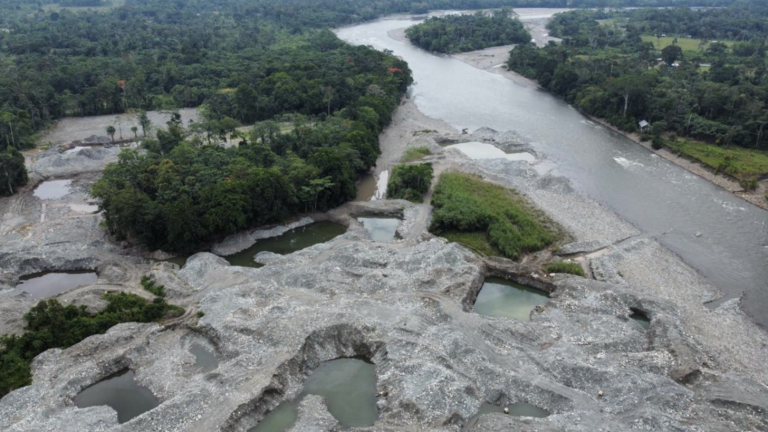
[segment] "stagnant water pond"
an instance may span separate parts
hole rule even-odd
[[[195,356],[195,361],[194,366],[204,373],[214,370],[218,367],[218,360],[213,352],[201,344],[199,343],[193,343],[190,348],[189,352]]]
[[[549,416],[549,412],[534,405],[526,403],[515,403],[505,407],[508,409],[508,413],[504,413],[504,408],[500,406],[487,403],[483,403],[475,416],[469,419],[462,430],[467,431],[476,425],[482,415],[486,414],[497,413],[521,417],[532,417],[541,418]]]
[[[72,180],[56,180],[52,181],[46,181],[41,183],[34,191],[34,196],[42,200],[58,199],[71,193],[71,186]]]
[[[372,425],[378,419],[378,410],[376,404],[376,380],[375,367],[372,363],[356,358],[345,358],[326,362],[320,365],[310,376],[305,383],[303,391],[296,399],[281,404],[269,413],[264,420],[247,432],[281,432],[286,430],[295,423],[298,413],[298,406],[303,397],[309,394],[322,396],[327,404],[328,410],[343,427],[363,427]]]
[[[51,297],[79,286],[94,284],[98,279],[98,273],[88,270],[81,271],[55,272],[46,272],[34,274],[22,277],[16,287],[39,299]]]
[[[646,330],[650,328],[650,320],[646,314],[640,311],[633,309],[630,318],[636,322]]]
[[[512,318],[524,321],[530,321],[531,311],[537,306],[547,302],[548,296],[546,292],[501,278],[493,277],[485,280],[474,306],[475,312],[487,316]]]
[[[449,56],[437,56],[389,36],[388,32],[418,24],[420,20],[400,19],[383,19],[336,30],[341,39],[355,45],[369,45],[380,50],[388,49],[408,62],[416,83],[408,93],[425,115],[444,121],[458,129],[468,128],[472,130],[485,126],[500,131],[513,130],[530,139],[534,150],[541,154],[555,167],[553,173],[570,179],[578,191],[598,201],[656,239],[683,259],[732,298],[746,291],[742,307],[761,324],[768,325],[768,213],[716,186],[657,156],[626,138],[592,122],[563,101],[533,86],[521,84],[494,73],[475,68]]]
[[[158,406],[159,401],[150,390],[137,384],[134,379],[134,371],[126,370],[103,380],[85,389],[76,396],[74,402],[77,407],[82,408],[107,405],[113,408],[117,413],[119,423],[124,423]]]
[[[401,220],[396,218],[357,217],[357,220],[362,223],[368,232],[371,240],[384,242],[394,240],[396,237],[396,232]]]
[[[346,227],[329,221],[321,221],[292,229],[279,236],[259,240],[251,247],[235,254],[223,257],[233,265],[245,267],[261,267],[262,265],[254,262],[254,256],[260,252],[267,251],[279,254],[288,254],[317,244],[326,242],[342,234],[346,231]]]

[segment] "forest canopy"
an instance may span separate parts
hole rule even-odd
[[[470,15],[450,15],[442,17],[433,17],[420,24],[408,28],[405,33],[408,39],[417,46],[430,51],[442,53],[454,53],[478,50],[489,47],[531,42],[531,36],[518,19],[512,17],[512,11],[506,8],[497,11],[487,12],[480,12]]]
[[[284,62],[274,64],[262,90],[268,116],[254,108],[252,112],[238,110],[241,93],[254,94],[254,90],[241,85],[233,93],[220,95],[208,102],[206,110],[224,118],[252,116],[255,120],[281,113],[287,121],[264,120],[256,123],[248,136],[241,138],[239,145],[229,148],[204,142],[199,133],[186,129],[177,119],[169,122],[167,132],[158,132],[157,140],[144,140],[145,154],[126,148],[120,155],[119,162],[108,166],[102,178],[93,187],[93,195],[100,199],[108,227],[116,235],[148,246],[173,251],[191,251],[202,244],[249,227],[279,222],[296,213],[327,210],[355,197],[355,183],[360,174],[373,166],[379,153],[378,136],[413,79],[405,62],[391,55],[365,47],[355,47],[344,44],[327,45],[323,38],[317,37],[311,41],[282,50]]]

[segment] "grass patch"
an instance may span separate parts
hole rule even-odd
[[[107,305],[105,309],[95,314],[88,313],[85,306],[63,305],[54,299],[41,301],[24,315],[26,333],[20,336],[12,335],[0,335],[0,372],[0,398],[12,390],[31,384],[31,372],[30,367],[33,359],[41,353],[51,348],[66,348],[76,344],[90,336],[104,333],[116,324],[128,322],[152,322],[171,316],[178,316],[184,313],[182,308],[167,303],[161,298],[156,298],[151,302],[134,294],[118,293],[104,295]]]
[[[421,159],[432,154],[428,147],[423,146],[421,147],[414,147],[407,149],[401,160],[402,163],[410,162]]]
[[[740,180],[751,180],[768,174],[768,152],[733,146],[725,147],[683,139],[676,139],[663,142],[674,152],[683,155],[699,162],[715,171],[728,174]]]
[[[163,298],[167,295],[164,290],[164,285],[157,285],[154,281],[150,280],[148,276],[143,276],[141,280],[141,284],[145,290],[159,297]]]
[[[555,243],[562,235],[562,229],[514,191],[482,180],[477,177],[460,173],[444,173],[436,187],[433,202],[435,210],[430,231],[485,255],[498,255],[513,259],[517,259],[523,254],[541,250]]]
[[[684,51],[699,51],[706,50],[709,45],[709,41],[704,41],[703,45],[701,44],[702,40],[698,39],[678,37],[677,40],[677,45]],[[675,37],[663,37],[657,38],[656,36],[648,35],[642,35],[641,38],[644,42],[649,42],[653,43],[655,49],[660,50],[674,43]],[[729,46],[733,45],[734,42],[728,41],[719,41],[717,42],[721,42]]]
[[[433,176],[433,169],[431,164],[416,164],[412,165],[398,165],[393,168],[387,185],[387,197],[390,199],[405,199],[414,202],[422,202],[425,194],[429,189]]]
[[[570,262],[561,261],[557,262],[551,262],[546,265],[545,269],[547,273],[564,273],[576,275],[584,277],[585,273],[583,269],[579,264]]]

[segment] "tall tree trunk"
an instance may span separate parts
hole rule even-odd
[[[624,96],[625,101],[623,114],[625,118],[628,110],[629,99],[629,95],[628,93],[624,95]]]

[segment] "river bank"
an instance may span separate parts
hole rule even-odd
[[[768,211],[768,180],[759,181],[756,191],[745,191],[737,180],[727,175],[715,173],[709,168],[694,160],[675,154],[666,147],[659,150],[652,149],[650,142],[642,142],[638,134],[625,132],[611,125],[607,121],[584,114],[588,118],[614,132],[622,135],[657,155],[726,190],[760,208]],[[506,65],[509,51],[513,49],[514,45],[487,48],[482,50],[456,54],[451,56],[473,67],[502,76],[520,85],[544,90],[535,81],[511,71],[507,70]],[[521,14],[520,18],[534,37],[534,42],[539,46],[544,46],[550,41],[560,42],[558,38],[550,37],[545,27],[548,19],[543,17],[541,11]],[[404,35],[405,28],[389,31],[389,36],[398,41],[408,42]]]

